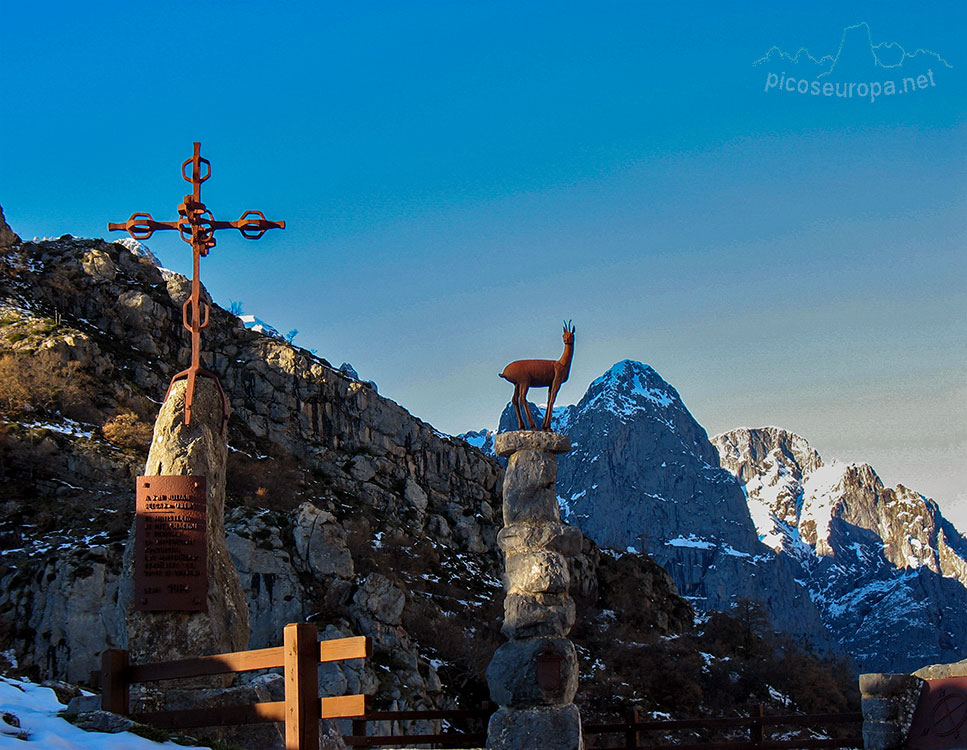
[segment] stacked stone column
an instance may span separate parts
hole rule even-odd
[[[506,557],[504,617],[503,633],[509,640],[498,648],[486,672],[492,700],[500,706],[488,725],[487,750],[578,750],[583,747],[579,710],[572,702],[578,687],[578,663],[575,648],[567,636],[575,620],[575,606],[570,596],[567,557],[581,552],[582,532],[561,522],[556,493],[556,455],[570,451],[570,439],[553,432],[517,431],[497,435],[495,453],[509,459],[503,486],[504,525],[497,540]]]

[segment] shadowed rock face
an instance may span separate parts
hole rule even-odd
[[[604,548],[645,552],[669,572],[683,595],[699,610],[727,609],[743,597],[763,602],[776,629],[826,647],[830,644],[818,615],[804,588],[795,582],[792,567],[759,541],[739,482],[719,466],[718,456],[704,429],[691,416],[676,390],[647,365],[625,359],[593,382],[578,404],[558,410],[552,428],[570,436],[574,450],[559,459],[557,491],[563,517]],[[513,429],[516,422],[510,409],[504,409],[499,430]]]
[[[726,467],[745,483],[750,511],[762,539],[801,569],[796,577],[804,582],[836,639],[846,647],[863,670],[907,672],[930,662],[947,662],[962,659],[967,651],[967,624],[962,615],[967,605],[967,541],[941,514],[935,502],[905,487],[886,488],[869,464],[825,463],[802,437],[774,427],[734,430],[712,438]]]
[[[0,249],[9,247],[20,244],[21,241],[18,235],[15,234],[6,222],[5,218],[4,218],[2,206],[0,206]]]

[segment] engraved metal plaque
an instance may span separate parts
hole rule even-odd
[[[206,530],[207,521],[206,476],[142,476],[137,478],[137,496],[135,538],[135,608],[140,611],[207,611],[207,553]]]
[[[926,681],[922,690],[912,722],[906,748],[913,750],[967,749],[967,676]]]

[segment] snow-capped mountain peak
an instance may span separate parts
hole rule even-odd
[[[627,418],[639,412],[663,409],[673,406],[682,407],[681,400],[677,391],[662,379],[660,375],[650,366],[631,360],[624,360],[617,363],[601,376],[592,382],[585,396],[577,406],[578,412],[592,409],[609,411],[621,418]]]

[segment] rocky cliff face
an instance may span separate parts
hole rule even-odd
[[[20,243],[20,238],[14,233],[6,222],[3,213],[2,206],[0,206],[0,248],[5,248],[13,246]]]
[[[827,647],[828,640],[816,610],[805,589],[796,582],[790,565],[758,540],[739,482],[719,466],[718,456],[704,429],[691,416],[676,390],[647,365],[625,359],[593,382],[578,404],[555,411],[554,428],[571,437],[573,451],[559,459],[558,498],[565,518],[602,547],[647,553],[671,574],[681,592],[700,610],[727,610],[742,598],[763,602],[776,629]],[[516,418],[509,407],[501,417],[500,430],[516,429]]]
[[[837,640],[845,646],[863,670],[907,672],[929,663],[953,661],[964,658],[967,628],[963,615],[967,602],[967,541],[941,514],[935,502],[903,486],[886,488],[871,467],[864,464],[825,463],[803,438],[775,427],[737,430],[713,437],[723,465],[745,484],[749,508],[762,541],[801,568],[797,577],[803,582]]]
[[[227,543],[247,597],[251,624],[250,648],[279,644],[284,623],[310,619],[329,637],[364,634],[374,637],[376,657],[364,666],[327,666],[320,673],[328,692],[371,692],[381,707],[451,706],[458,697],[483,697],[483,671],[499,641],[502,568],[495,541],[500,525],[499,464],[462,441],[446,437],[361,382],[296,346],[246,329],[238,319],[212,304],[211,323],[202,336],[204,364],[220,376],[234,411],[229,424]],[[144,433],[172,376],[190,357],[180,309],[190,290],[188,279],[159,268],[140,245],[67,238],[37,243],[16,243],[0,255],[0,473],[0,540],[0,652],[33,675],[84,681],[104,648],[123,643],[117,595],[122,548],[133,520],[134,478],[142,472],[150,433]],[[572,594],[582,608],[636,618],[655,636],[680,632],[691,624],[691,613],[664,572],[647,559],[617,560],[588,543],[571,564]],[[607,582],[629,565],[648,586],[649,596],[632,601]],[[589,632],[580,647],[590,656],[598,633]]]

